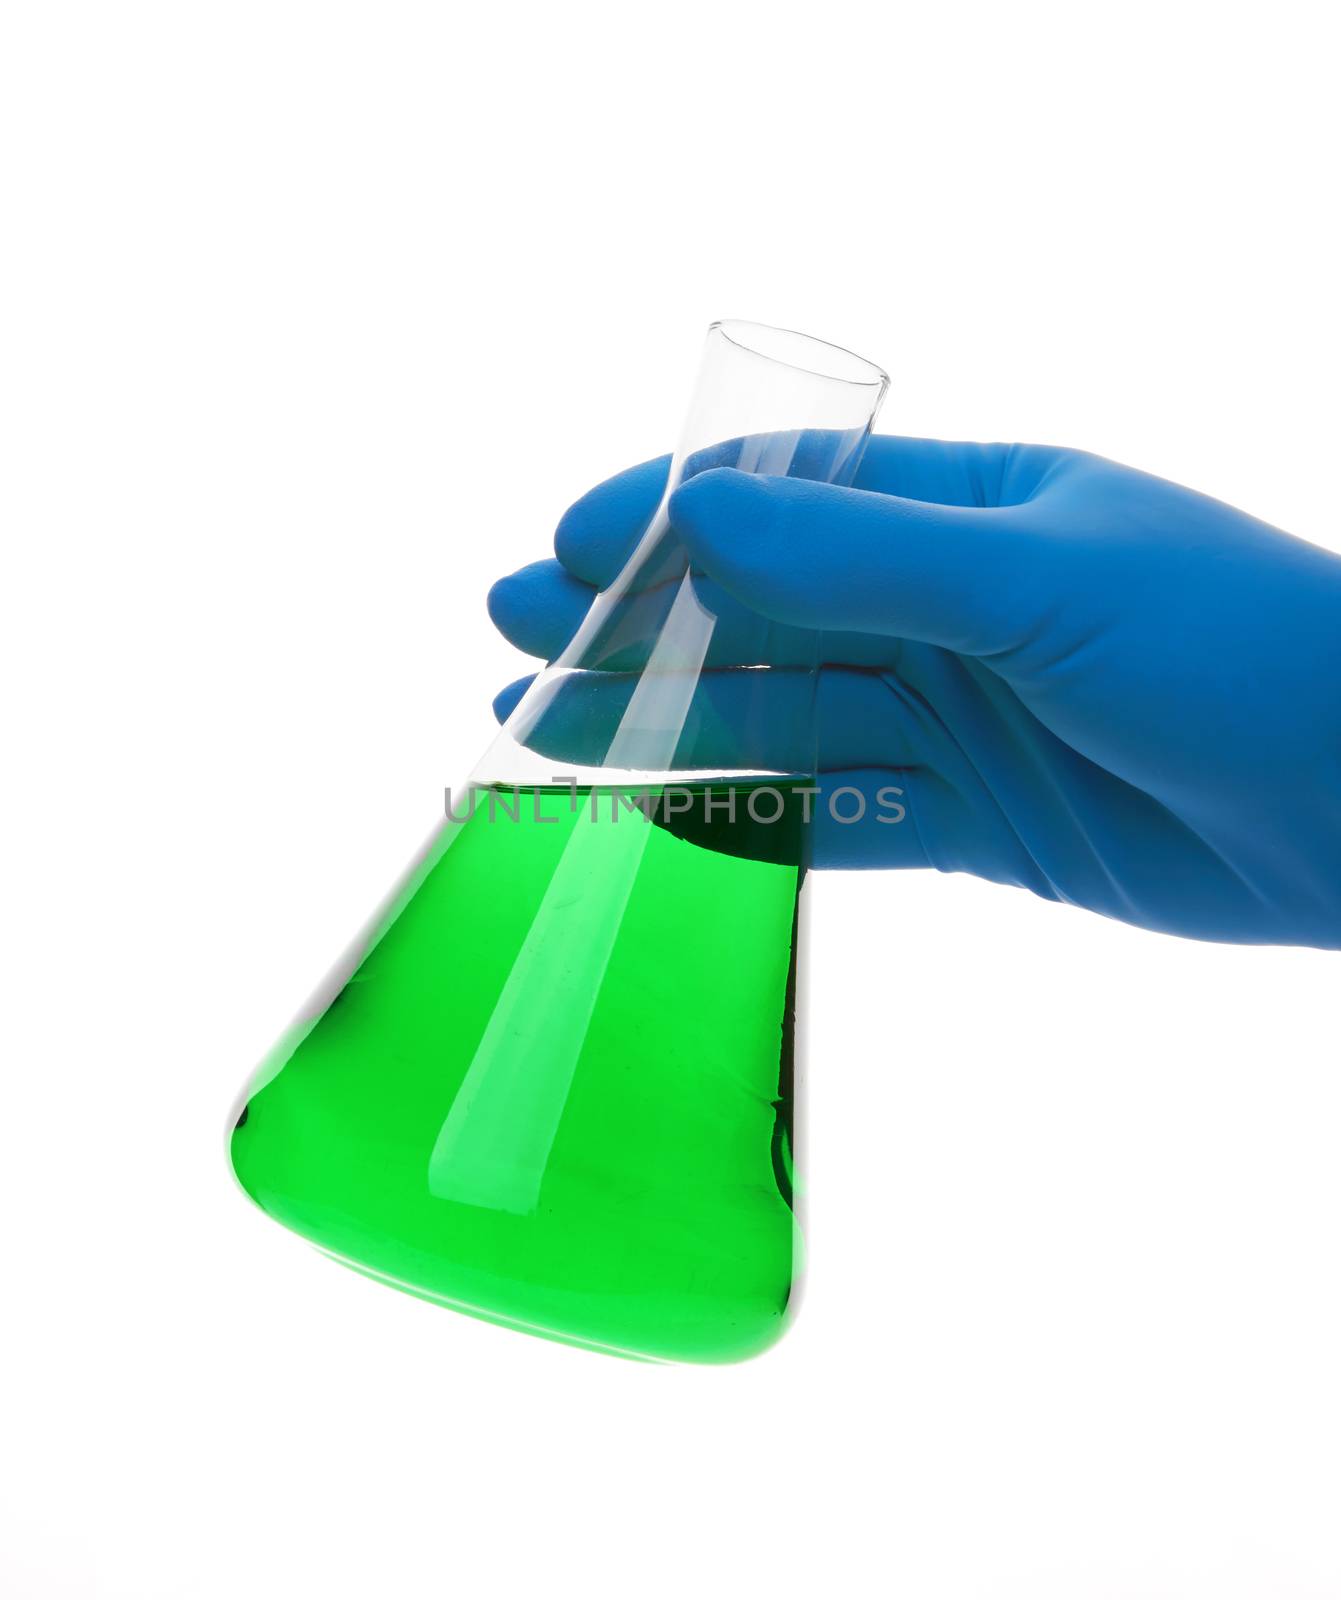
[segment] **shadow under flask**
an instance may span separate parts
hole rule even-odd
[[[850,483],[888,381],[871,363],[815,339],[754,324],[714,323],[664,498],[619,576],[600,594],[570,646],[533,683],[393,894],[255,1074],[229,1138],[238,1182],[264,1211],[338,1260],[387,1284],[499,1324],[618,1356],[719,1363],[758,1354],[783,1332],[800,1254],[794,1210],[795,1045],[801,903],[813,793],[817,637],[781,629],[730,600],[691,564],[666,515],[671,492],[690,475],[716,467]]]

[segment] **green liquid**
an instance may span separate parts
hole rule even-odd
[[[618,790],[485,790],[470,821],[446,824],[370,933],[345,981],[284,1039],[261,1069],[231,1138],[231,1160],[242,1187],[269,1214],[345,1263],[398,1287],[497,1323],[618,1354],[709,1363],[744,1358],[764,1349],[782,1333],[793,1277],[795,1230],[791,1204],[791,1134],[797,903],[803,875],[800,803],[790,794],[780,821],[757,825],[745,815],[747,788],[736,788],[736,821],[724,816],[725,787],[697,787],[688,810],[652,818],[621,805]],[[758,790],[760,817],[777,804]]]

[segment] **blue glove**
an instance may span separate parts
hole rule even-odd
[[[807,661],[815,630],[823,630],[819,762],[825,789],[855,788],[869,800],[862,822],[838,822],[823,797],[816,803],[815,864],[822,867],[926,867],[973,873],[1159,931],[1209,940],[1341,947],[1341,558],[1187,489],[1085,453],[1038,446],[962,444],[875,437],[852,489],[713,469],[690,480],[672,497],[671,521],[717,593],[722,615],[709,666],[754,662],[760,614],[785,626],[768,630],[771,657],[780,667]],[[595,592],[617,573],[664,490],[668,457],[620,473],[579,500],[561,520],[556,555],[500,581],[489,595],[495,625],[523,651],[553,659],[575,631]],[[892,784],[902,789],[906,821],[891,827],[875,796]],[[521,680],[494,702],[505,718],[529,680]],[[730,714],[713,720],[720,743]]]

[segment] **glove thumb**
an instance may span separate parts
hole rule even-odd
[[[670,518],[695,562],[742,603],[776,621],[813,629],[876,633],[917,640],[975,656],[997,652],[1017,642],[1035,611],[1048,546],[1035,537],[1036,509],[1028,504],[997,508],[948,506],[804,480],[713,469],[691,478],[671,497]]]

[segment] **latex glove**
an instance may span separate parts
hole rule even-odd
[[[881,825],[872,802],[862,823],[840,824],[817,802],[814,855],[818,867],[930,867],[966,871],[1163,932],[1213,940],[1341,947],[1341,558],[1190,490],[1088,454],[1050,447],[946,443],[875,437],[853,489],[718,470],[697,475],[673,496],[670,516],[695,561],[732,601],[796,629],[796,660],[805,661],[812,630],[824,630],[819,759],[827,789],[854,785],[870,798],[890,783],[904,789],[905,824]],[[564,517],[554,540],[558,560],[536,563],[494,585],[489,609],[500,630],[523,650],[552,659],[572,635],[596,590],[616,574],[664,489],[668,457],[623,472],[581,498]],[[709,663],[721,667],[749,611],[725,616]],[[495,701],[501,719],[517,701],[525,679]],[[788,656],[786,628],[776,631],[775,653]]]

